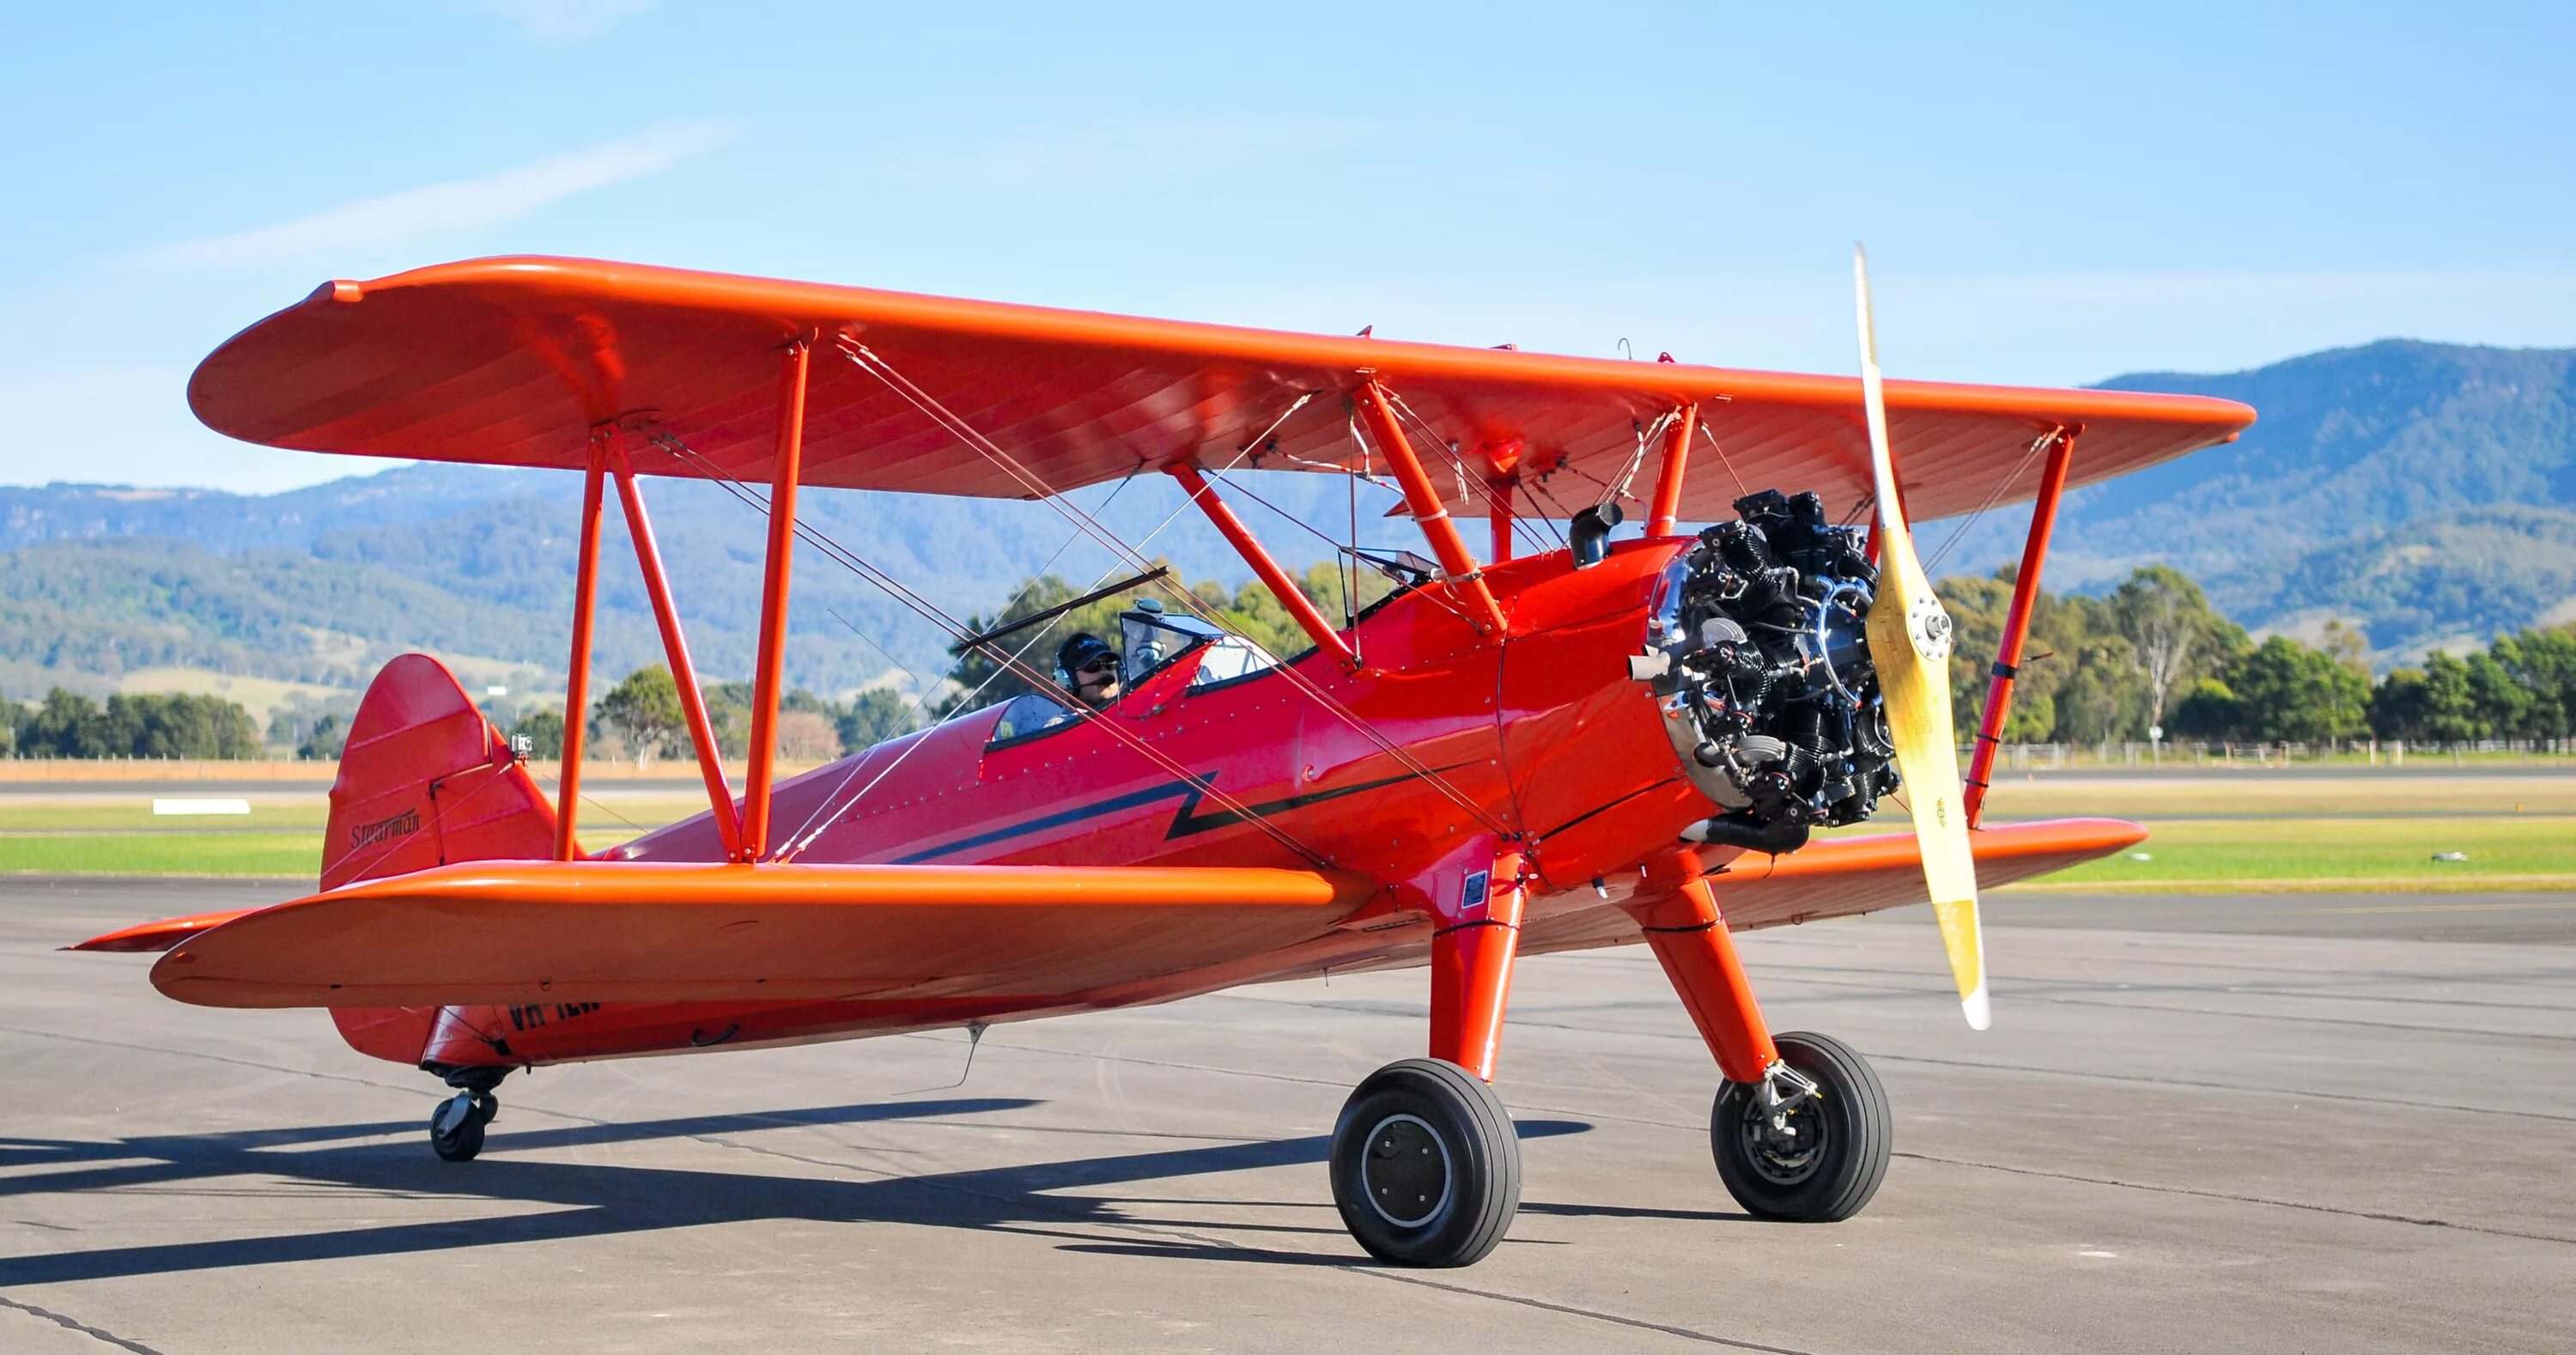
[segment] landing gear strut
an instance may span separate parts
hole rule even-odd
[[[1473,1265],[1500,1244],[1516,1213],[1520,1191],[1520,1144],[1508,1112],[1488,1081],[1493,1075],[1524,905],[1519,853],[1483,842],[1457,854],[1430,875],[1424,891],[1442,922],[1432,941],[1429,1057],[1403,1060],[1380,1069],[1358,1085],[1338,1118],[1330,1148],[1331,1191],[1346,1227],[1369,1254],[1389,1263],[1428,1267]]]
[[[442,1161],[468,1162],[480,1153],[484,1143],[486,1126],[497,1117],[499,1104],[492,1090],[510,1070],[502,1067],[445,1068],[443,1075],[448,1084],[459,1089],[456,1095],[440,1103],[429,1119],[429,1139],[434,1152]]]
[[[1726,1078],[1711,1113],[1711,1147],[1721,1179],[1736,1201],[1758,1219],[1834,1223],[1859,1213],[1884,1178],[1892,1150],[1892,1121],[1885,1092],[1864,1058],[1842,1042],[1810,1032],[1771,1036],[1698,859],[1685,854],[1660,864],[1669,883],[1630,909]]]

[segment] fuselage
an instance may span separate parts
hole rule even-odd
[[[1430,900],[1406,897],[1405,883],[1480,837],[1518,843],[1531,872],[1523,951],[1562,949],[1634,939],[1633,925],[1612,905],[1634,886],[1640,864],[1713,806],[1688,780],[1650,694],[1627,667],[1644,646],[1657,586],[1685,540],[1626,541],[1600,564],[1577,570],[1564,550],[1491,566],[1485,576],[1513,623],[1501,644],[1477,635],[1436,585],[1396,595],[1351,631],[1363,665],[1353,673],[1311,652],[1269,671],[1193,686],[1203,650],[1151,673],[1099,717],[1014,734],[1001,705],[971,712],[815,770],[779,786],[773,815],[782,845],[806,863],[1333,866],[1390,883],[1380,900],[1307,940],[1215,969],[1188,969],[1083,992],[919,994],[824,1003],[589,1005],[451,1009],[432,1041],[431,1062],[534,1062],[883,1033],[1165,1000],[1246,982],[1424,962],[1432,929]],[[724,855],[712,817],[701,814],[614,849],[617,860],[719,861]]]

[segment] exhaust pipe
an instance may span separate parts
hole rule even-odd
[[[1712,817],[1686,827],[1680,835],[1684,841],[1734,847],[1776,855],[1792,852],[1806,845],[1810,835],[1810,825],[1800,820],[1785,818],[1764,822],[1742,814],[1730,813]]]

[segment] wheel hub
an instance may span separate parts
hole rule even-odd
[[[1383,1118],[1369,1133],[1360,1171],[1368,1204],[1386,1221],[1400,1228],[1418,1227],[1437,1217],[1449,1200],[1452,1172],[1448,1147],[1426,1121],[1406,1113]]]
[[[1829,1121],[1822,1113],[1821,1092],[1814,1082],[1781,1063],[1772,1065],[1754,1097],[1747,1098],[1738,1127],[1747,1159],[1757,1173],[1778,1185],[1794,1186],[1812,1177],[1826,1158],[1830,1132]]]

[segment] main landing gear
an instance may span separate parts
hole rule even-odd
[[[1668,893],[1659,891],[1629,909],[1719,1064],[1725,1079],[1711,1112],[1711,1148],[1720,1178],[1736,1201],[1756,1219],[1833,1223],[1857,1215],[1883,1180],[1892,1151],[1892,1121],[1885,1092],[1864,1058],[1841,1041],[1808,1032],[1771,1037],[1714,898],[1693,857],[1666,862]]]
[[[1450,1061],[1424,1058],[1403,1060],[1378,1070],[1358,1086],[1337,1120],[1330,1151],[1331,1183],[1337,1208],[1351,1235],[1372,1255],[1391,1263],[1430,1267],[1464,1266],[1484,1257],[1502,1240],[1518,1207],[1521,1171],[1519,1143],[1507,1111],[1490,1085]]]
[[[1508,1113],[1490,1084],[1517,945],[1523,893],[1516,886],[1483,892],[1484,876],[1470,876],[1467,907],[1444,914],[1432,946],[1430,1057],[1388,1064],[1359,1085],[1338,1117],[1328,1154],[1333,1197],[1346,1228],[1370,1255],[1395,1264],[1441,1268],[1473,1264],[1500,1245],[1518,1207],[1521,1170],[1519,1143]],[[1629,908],[1726,1078],[1711,1113],[1711,1147],[1722,1183],[1748,1213],[1765,1220],[1832,1223],[1859,1213],[1883,1180],[1891,1154],[1892,1126],[1886,1095],[1864,1059],[1837,1039],[1802,1033],[1771,1037],[1696,856],[1685,851],[1655,865],[1646,893]],[[1518,881],[1518,858],[1498,853],[1490,879]]]
[[[1892,1125],[1886,1094],[1868,1064],[1850,1047],[1823,1035],[1793,1032],[1776,1038],[1779,1059],[1759,1082],[1727,1082],[1715,1098],[1709,1130],[1717,1171],[1732,1196],[1757,1219],[1797,1222],[1837,1222],[1857,1214],[1878,1188],[1891,1157]]]
[[[508,1068],[474,1067],[445,1069],[442,1074],[449,1085],[459,1089],[456,1095],[438,1104],[429,1121],[429,1139],[434,1152],[442,1161],[468,1162],[478,1155],[484,1145],[486,1126],[496,1118],[499,1106],[492,1089],[507,1075]]]

